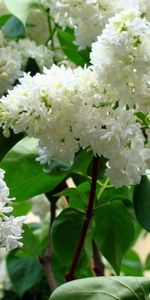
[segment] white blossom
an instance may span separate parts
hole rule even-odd
[[[131,108],[137,105],[139,109],[149,113],[150,109],[150,100],[149,102],[150,90],[149,86],[150,70],[150,23],[139,17],[139,13],[134,11],[125,11],[111,18],[100,36],[98,37],[97,42],[93,43],[91,55],[91,63],[93,64],[93,68],[99,78],[100,84],[103,88],[107,97],[111,99],[114,98],[114,101],[119,100],[124,105],[128,104]]]
[[[26,65],[28,58],[31,58],[36,60],[37,64],[41,70],[42,71],[44,66],[48,68],[49,67],[53,64],[52,63],[53,58],[52,51],[47,48],[46,46],[42,45],[38,45],[33,41],[30,40],[26,38],[24,39],[20,39],[17,43],[13,41],[10,44],[12,48],[12,49],[16,49],[16,51],[20,54],[21,60],[21,66],[23,69]]]
[[[4,38],[2,34],[0,36],[0,96],[1,96],[6,93],[7,93],[7,90],[12,88],[16,80],[22,76],[26,66],[28,59],[31,58],[35,59],[41,71],[42,71],[44,66],[50,67],[52,64],[53,57],[52,53],[46,46],[42,45],[36,45],[36,43],[26,38],[27,39],[21,39],[18,41],[8,41]]]
[[[84,148],[89,148],[93,150],[94,154],[102,155],[109,160],[105,174],[111,178],[112,185],[119,186],[132,184],[139,183],[141,177],[145,172],[147,165],[146,161],[150,158],[150,149],[145,150],[144,139],[140,130],[140,126],[136,122],[133,111],[128,111],[124,108],[114,110],[106,108],[100,109],[95,108],[86,106],[80,112],[78,116],[80,121],[76,125],[75,131],[79,131],[77,135],[80,139],[79,144]]]
[[[57,23],[65,29],[68,26],[72,27],[75,32],[75,42],[79,47],[79,49],[86,48],[87,46],[91,46],[92,42],[96,41],[97,36],[99,36],[107,23],[109,18],[114,16],[116,13],[120,13],[126,10],[134,10],[138,11],[140,16],[146,16],[147,20],[150,20],[150,5],[149,1],[145,0],[126,0],[128,1],[120,0],[91,0],[93,1],[85,0],[84,1],[78,0],[41,0],[41,2],[45,8],[49,8],[52,15]]]
[[[23,230],[22,229],[22,224],[25,220],[25,217],[16,217],[16,218],[12,216],[8,217],[4,216],[6,217],[2,220],[0,220],[0,238],[1,244],[0,242],[0,247],[6,247],[7,250],[13,249],[19,247],[20,247],[23,245],[21,241],[20,240],[22,237]]]
[[[20,79],[21,85],[19,85],[9,92],[8,98],[2,98],[3,105],[5,106],[6,110],[3,114],[3,118],[6,118],[8,123],[10,122],[12,127],[16,133],[22,131],[27,131],[29,136],[40,137],[40,141],[39,144],[41,148],[46,146],[49,152],[50,156],[67,161],[73,160],[74,154],[78,149],[78,143],[74,138],[71,129],[73,125],[75,115],[78,110],[78,104],[75,98],[74,90],[75,82],[76,82],[71,69],[66,70],[63,66],[60,68],[54,65],[50,70],[45,70],[43,75],[37,74],[33,78],[29,75],[25,74],[24,78]],[[11,97],[11,103],[9,100]]]
[[[41,0],[42,4],[46,7],[50,8],[50,11],[54,18],[57,23],[65,29],[68,26],[74,28],[75,32],[75,42],[79,47],[79,49],[83,49],[87,47],[87,46],[91,46],[91,43],[96,40],[97,35],[99,35],[107,21],[108,16],[112,15],[111,9],[109,4],[107,1],[107,5],[103,5],[105,1],[101,4],[101,1],[92,1],[84,0],[86,1],[76,0],[57,0],[59,1],[51,0]]]
[[[19,53],[18,54],[17,49],[12,49],[12,47],[8,46],[0,48],[0,94],[1,96],[8,91],[6,90],[9,89],[10,89],[14,83],[16,79],[17,79],[22,76],[21,67],[21,57]]]
[[[126,106],[120,105],[115,110],[111,101],[107,102],[102,101],[105,95],[102,91],[99,80],[97,81],[96,74],[89,68],[86,69],[78,68],[74,70],[67,69],[63,66],[59,67],[53,65],[50,70],[45,69],[43,74],[36,74],[33,78],[28,74],[24,74],[24,77],[20,79],[20,84],[11,91],[9,91],[8,96],[1,98],[1,122],[4,132],[8,133],[9,128],[13,129],[15,133],[26,132],[29,137],[39,138],[40,156],[39,160],[43,163],[50,162],[51,158],[63,161],[69,164],[73,162],[76,153],[80,148],[87,149],[91,149],[93,153],[108,159],[106,175],[111,177],[111,181],[115,186],[119,186],[138,183],[147,168],[147,162],[150,158],[150,149],[144,145],[144,137],[141,130],[141,126],[137,121],[134,109],[126,110]]]
[[[13,209],[11,206],[11,200],[15,200],[13,199],[8,198],[9,194],[9,190],[4,180],[4,170],[0,169],[0,248],[1,248],[5,247],[7,250],[17,248],[15,247],[22,246],[22,242],[21,244],[20,240],[22,237],[22,232],[23,232],[22,228],[22,224],[25,219],[24,217],[13,217],[12,215],[8,216],[6,214],[11,212]]]

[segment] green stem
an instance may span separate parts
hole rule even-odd
[[[53,28],[51,20],[51,17],[49,13],[47,13],[47,18],[49,31],[50,35],[47,42],[48,43],[50,39],[51,41],[51,49],[55,48],[54,47],[54,38],[53,40],[54,34],[56,30],[55,26],[53,27],[55,28]]]
[[[102,187],[101,189],[100,187],[100,190],[97,196],[97,200],[99,200],[102,194],[106,188],[109,181],[109,178],[107,178]]]

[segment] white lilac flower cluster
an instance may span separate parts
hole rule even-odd
[[[97,1],[93,1],[85,0],[86,1],[78,0],[57,0],[59,1],[51,0],[41,0],[42,3],[46,8],[50,8],[50,12],[58,24],[64,29],[68,26],[75,29],[75,38],[76,36],[75,42],[81,49],[91,45],[91,44],[101,32],[104,25],[106,21],[106,15],[110,13],[106,12],[107,2],[104,6]],[[90,25],[90,30],[88,29]],[[106,1],[101,1],[104,2]]]
[[[115,13],[119,13],[124,10],[129,9],[133,9],[139,11],[139,15],[146,16],[149,21],[150,19],[150,2],[146,0],[110,0],[63,0],[41,0],[41,2],[45,7],[50,9],[50,12],[59,25],[63,27],[64,29],[68,26],[73,28],[75,32],[75,44],[79,46],[80,49],[84,49],[88,46],[91,46],[92,42],[96,41],[97,36],[100,35],[108,20],[108,18],[112,17]]]
[[[52,64],[53,57],[52,53],[46,46],[42,45],[36,45],[36,43],[26,38],[25,39],[21,39],[18,41],[7,41],[4,37],[1,31],[0,34],[0,96],[1,96],[6,93],[8,89],[11,89],[15,81],[16,80],[22,76],[23,72],[25,69],[27,62],[29,58],[35,59],[41,71],[43,70],[43,66],[50,67]]]
[[[129,13],[123,12],[111,18],[102,33],[97,40],[92,46],[91,58],[91,62],[96,73],[99,78],[107,96],[110,100],[110,98],[119,99],[122,105],[128,104],[131,108],[136,105],[145,112],[149,112],[150,104],[150,52],[150,23],[145,18],[141,19],[138,12],[132,11],[127,12]]]
[[[61,160],[68,163],[73,162],[76,153],[80,148],[92,150],[95,155],[102,156],[102,155],[108,159],[105,175],[110,177],[112,184],[119,187],[120,186],[139,183],[141,177],[145,172],[150,162],[150,141],[147,140],[145,145],[145,135],[137,118],[137,113],[141,111],[148,115],[150,111],[149,82],[149,75],[150,59],[149,55],[150,35],[150,24],[136,12],[131,10],[121,13],[110,19],[101,35],[92,46],[91,58],[92,66],[83,69],[79,67],[73,70],[63,66],[59,67],[54,64],[49,71],[46,67],[43,74],[37,74],[33,77],[28,74],[24,74],[24,77],[20,79],[20,84],[10,91],[6,97],[2,97],[0,101],[0,124],[3,128],[5,135],[9,135],[9,128],[12,128],[15,133],[26,132],[28,135],[39,139],[40,155],[40,159],[42,163],[50,162],[51,158]],[[149,137],[150,128],[146,128],[146,136]]]
[[[3,181],[4,175],[4,170],[0,169],[0,248],[6,248],[6,250],[9,250],[22,246],[22,242],[20,240],[22,237],[22,232],[23,232],[22,228],[22,224],[25,219],[24,217],[15,217],[11,215],[7,216],[13,209],[10,205],[11,200],[14,200],[9,198],[8,199],[9,194],[9,190],[4,180]]]

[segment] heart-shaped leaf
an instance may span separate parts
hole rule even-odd
[[[124,255],[131,243],[134,238],[134,227],[132,222],[131,217],[127,210],[125,206],[121,201],[117,200],[118,201],[113,201],[107,204],[108,205],[103,205],[96,210],[95,215],[95,221],[96,225],[95,230],[95,239],[100,250],[105,257],[113,267],[117,274],[119,274],[120,270],[121,261]]]

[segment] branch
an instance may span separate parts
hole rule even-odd
[[[86,213],[84,218],[83,225],[82,229],[81,230],[80,236],[76,250],[75,255],[73,259],[72,264],[70,268],[70,270],[68,274],[66,274],[66,280],[67,282],[73,280],[74,278],[74,274],[79,260],[80,256],[85,240],[88,229],[91,219],[93,215],[93,210],[95,198],[96,188],[97,178],[98,174],[99,160],[99,156],[98,158],[97,156],[93,158],[93,165],[92,176],[92,180],[91,189],[89,197],[89,201]]]

